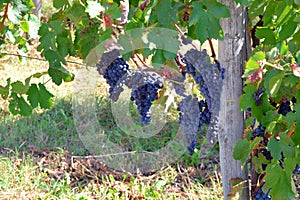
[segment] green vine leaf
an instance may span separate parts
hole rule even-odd
[[[290,169],[292,167],[286,166],[284,170],[281,167],[278,163],[272,165],[268,165],[266,171],[268,175],[265,180],[265,183],[264,188],[272,188],[270,192],[271,197],[272,195],[272,200],[280,200],[284,199],[289,200],[294,200],[295,198],[295,190],[294,192],[292,188],[292,184],[294,184],[295,183],[291,181],[291,171],[286,169]]]
[[[11,113],[15,115],[20,114],[23,116],[28,116],[32,114],[32,108],[25,100],[22,96],[20,97],[16,94],[18,93],[13,92],[10,97],[11,97],[11,99],[9,103],[9,109]]]
[[[268,93],[273,97],[276,95],[281,85],[283,77],[284,77],[284,71],[283,71],[272,69],[267,74],[264,79],[264,87],[268,89]]]
[[[53,7],[54,7],[58,9],[59,9],[68,4],[68,0],[53,0]]]
[[[215,0],[205,0],[202,2],[193,2],[193,9],[190,17],[189,26],[193,26],[193,25],[197,26],[195,28],[196,34],[201,43],[203,43],[208,38],[215,38],[219,39],[222,35],[220,33],[222,29],[220,25],[219,20],[222,18],[226,18],[230,17],[230,13],[228,7],[224,5],[219,3]]]
[[[234,146],[233,155],[234,159],[239,160],[241,160],[242,163],[245,163],[248,158],[250,153],[251,153],[252,149],[250,147],[250,142],[248,140],[244,139],[243,140],[239,140],[236,144],[235,148]]]
[[[16,82],[11,83],[12,88],[11,91],[19,94],[25,94],[27,92],[28,88],[20,81],[16,81]]]
[[[263,44],[269,45],[273,45],[277,43],[274,31],[270,28],[266,27],[258,27],[255,33],[255,36],[260,39],[264,39]]]
[[[296,125],[294,132],[294,133],[291,139],[292,139],[295,144],[296,145],[300,145],[300,122],[297,122]]]
[[[39,85],[33,84],[29,87],[27,94],[28,96],[28,100],[33,108],[37,107],[38,105],[39,104],[41,108],[48,109],[52,107],[53,103],[53,99],[54,95],[49,92],[42,83],[37,84]]]

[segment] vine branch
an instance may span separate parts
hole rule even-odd
[[[5,9],[4,12],[4,13],[0,26],[0,31],[1,33],[5,22],[5,20],[7,17],[9,3],[7,3],[4,9]]]
[[[216,54],[214,50],[214,48],[212,42],[210,38],[207,38],[207,40],[208,40],[212,55],[211,56],[217,64],[218,61],[216,57]]]

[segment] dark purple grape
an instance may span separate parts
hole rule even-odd
[[[286,102],[282,102],[279,107],[278,113],[283,115],[284,116],[288,115],[286,114],[292,111],[290,104],[290,101],[284,101]]]
[[[271,200],[272,198],[269,194],[269,193],[271,189],[269,189],[267,193],[265,193],[263,192],[261,187],[260,187],[257,192],[254,196],[255,199],[258,200]]]
[[[267,149],[262,149],[261,152],[266,158],[268,160],[272,160],[273,158],[271,155],[270,151],[266,150]]]
[[[254,93],[254,98],[257,106],[261,105],[262,101],[261,103],[261,97],[264,92],[264,89],[260,88],[257,92]]]
[[[257,137],[263,137],[265,132],[265,127],[264,127],[261,125],[260,124],[257,128],[252,131],[252,133],[251,140],[255,139]]]
[[[152,113],[150,107],[151,109],[152,102],[158,99],[158,90],[163,87],[163,82],[162,77],[155,73],[149,72],[144,72],[136,71],[134,75],[132,77],[132,89],[130,101],[134,101],[137,106],[140,116],[140,120],[143,124],[147,124],[150,123],[151,119],[151,115]]]
[[[299,174],[300,172],[300,165],[299,167],[298,163],[293,171],[293,174]]]

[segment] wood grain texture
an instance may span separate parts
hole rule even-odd
[[[244,71],[244,63],[247,57],[247,44],[248,46],[246,29],[247,23],[247,13],[245,8],[239,5],[236,5],[233,0],[221,0],[220,2],[224,4],[229,5],[232,18],[222,19],[221,24],[224,34],[224,40],[219,42],[218,58],[222,66],[226,69],[226,73],[221,96],[221,103],[219,116],[220,122],[219,142],[220,146],[220,161],[223,185],[224,199],[229,199],[228,195],[231,189],[230,180],[232,178],[240,178],[247,179],[247,173],[242,169],[240,161],[235,161],[232,155],[234,146],[238,140],[242,138],[244,126],[244,115],[239,108],[239,99],[242,93],[243,85],[243,81],[241,77]],[[246,184],[244,189],[239,199],[245,200],[249,199],[249,194]]]

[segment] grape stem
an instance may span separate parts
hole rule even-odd
[[[259,180],[259,185],[256,185],[255,189],[254,187],[254,193],[258,193],[256,192],[258,191],[261,186],[262,188],[263,183],[264,184],[266,176],[268,175],[266,174],[265,173],[260,181]]]
[[[211,49],[212,55],[211,56],[217,64],[218,60],[217,60],[216,56],[212,42],[210,38],[207,38],[208,41]]]
[[[139,63],[137,62],[135,57],[133,56],[131,56],[131,60],[134,62],[138,69],[142,71],[142,69]]]
[[[185,34],[180,28],[177,24],[174,24],[175,27],[179,33],[181,37],[186,37]],[[196,49],[198,48],[191,42],[190,44]]]
[[[288,137],[293,137],[291,136],[295,133],[294,132],[296,126],[294,121],[292,125],[292,126],[288,133],[287,134]]]
[[[135,53],[134,55],[136,56],[145,67],[149,68],[151,67],[148,67],[146,63],[144,61],[139,55]]]

